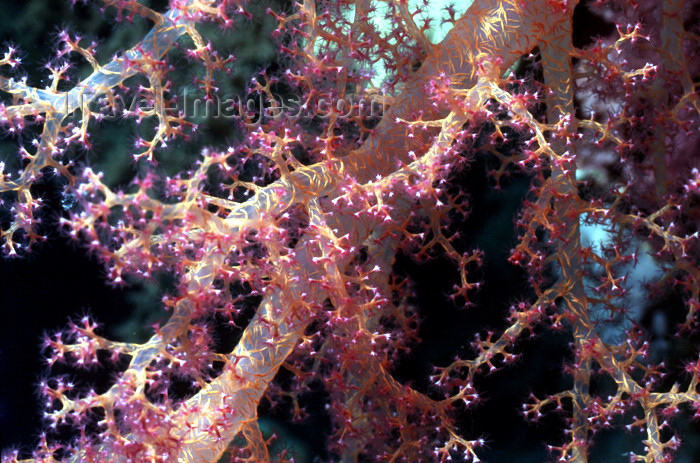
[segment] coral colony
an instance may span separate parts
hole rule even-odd
[[[557,380],[523,395],[512,419],[543,430],[544,460],[581,463],[594,460],[607,436],[624,433],[631,445],[606,461],[671,462],[677,455],[691,455],[700,411],[698,339],[700,300],[699,42],[698,1],[671,0],[476,0],[465,10],[449,4],[398,0],[311,0],[265,5],[241,0],[171,0],[158,7],[133,0],[73,1],[73,8],[100,8],[116,29],[140,22],[149,26],[136,43],[107,55],[74,24],[56,33],[41,79],[27,77],[21,49],[8,43],[0,54],[0,129],[17,149],[3,152],[0,167],[0,242],[5,259],[26,259],[59,233],[102,264],[107,283],[120,286],[166,274],[175,282],[162,296],[161,310],[167,314],[142,343],[112,339],[91,315],[77,315],[61,330],[47,332],[42,341],[46,372],[37,382],[44,422],[35,450],[4,448],[1,462],[238,462],[301,461],[290,446],[279,446],[261,427],[260,409],[280,408],[294,424],[325,414],[324,449],[317,462],[477,462],[496,450],[476,417],[490,402],[489,380],[512,369],[542,361],[528,346],[553,334],[565,340]],[[481,206],[473,187],[478,181],[494,196],[518,182],[526,187],[507,221],[515,238],[499,270],[521,275],[522,298],[487,305],[480,294],[505,283],[481,279],[497,257],[471,240],[470,215]],[[401,372],[428,335],[427,320],[451,304],[467,329],[445,331],[460,348],[412,377]],[[251,70],[239,95],[225,89],[244,61],[225,44],[263,20],[271,23],[272,65]],[[132,131],[121,140],[134,174],[127,182],[115,182],[92,162],[103,128],[118,124]],[[442,261],[449,287],[444,297],[426,302],[412,268],[434,259]],[[582,39],[576,16],[584,11],[611,27]],[[63,197],[59,211],[50,211],[39,189],[52,184]],[[84,373],[101,368],[111,372],[108,385],[91,386]],[[230,135],[207,141],[201,125],[215,120]],[[662,306],[651,322],[644,319],[645,304],[655,299]],[[198,150],[179,170],[175,157],[195,144]],[[672,350],[690,339],[688,351]]]

